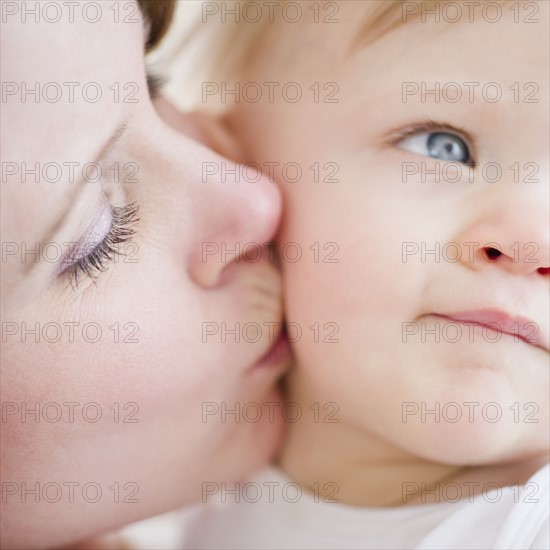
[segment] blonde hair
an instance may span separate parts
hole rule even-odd
[[[214,24],[202,20],[196,24],[191,37],[210,25],[212,33],[208,48],[208,53],[210,69],[217,79],[229,78],[236,79],[241,71],[254,57],[260,42],[270,29],[282,21],[271,22],[267,16],[257,21],[251,21],[241,17],[239,21],[214,22]],[[348,5],[353,1],[361,12],[357,20],[357,28],[351,34],[352,38],[350,44],[352,50],[359,45],[373,42],[404,23],[417,19],[428,13],[436,11],[445,5],[454,4],[459,5],[467,0],[342,0]],[[262,0],[214,0],[206,4],[224,6],[227,11],[238,9],[242,15],[250,12],[249,6],[262,5]],[[322,14],[324,9],[343,2],[307,0],[299,2],[305,12],[316,4],[318,13]],[[497,0],[493,1],[481,0],[471,4],[475,12],[489,4],[500,5],[513,0]],[[288,0],[280,0],[280,4],[298,3]],[[269,11],[265,9],[261,12],[266,15]]]
[[[188,25],[189,17],[186,18],[188,27],[184,33],[174,24],[167,38],[170,45],[163,54],[165,67],[172,65],[170,71],[177,82],[172,87],[172,99],[177,100],[175,93],[178,86],[180,90],[191,87],[196,83],[214,80],[235,82],[242,79],[244,71],[254,60],[264,38],[282,23],[283,19],[270,17],[274,12],[267,8],[275,4],[266,0],[209,0],[198,3],[177,2],[177,10],[185,10],[188,4],[200,5],[203,13],[192,13],[193,25]],[[352,5],[357,6],[359,14],[350,21],[350,52],[363,45],[374,42],[401,25],[446,6],[464,4],[467,0],[307,0],[278,0],[276,14],[280,16],[285,7],[298,4],[303,13],[316,8],[318,17],[330,12],[330,6]],[[469,4],[478,12],[489,4],[498,5],[507,3],[513,0],[479,0]],[[187,63],[180,63],[182,52],[188,52]],[[224,21],[220,15],[225,12],[231,15]],[[262,17],[258,19],[249,14],[261,13]],[[298,24],[309,19],[304,17]],[[291,20],[286,23],[297,25]]]

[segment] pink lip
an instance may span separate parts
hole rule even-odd
[[[500,333],[510,335],[520,339],[529,344],[543,348],[548,351],[548,342],[545,338],[543,331],[541,331],[538,324],[531,320],[521,317],[512,316],[500,311],[494,310],[472,310],[446,314],[436,314],[436,316],[448,319],[455,322],[461,323],[472,324],[488,328]]]
[[[272,346],[258,362],[255,367],[262,367],[281,363],[284,359],[288,359],[290,356],[290,346],[286,335],[286,331],[283,329],[275,339]]]

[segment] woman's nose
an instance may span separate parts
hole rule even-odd
[[[202,218],[197,224],[201,229],[194,243],[194,250],[190,258],[188,270],[193,280],[199,285],[206,288],[215,286],[225,268],[235,262],[246,260],[253,262],[262,255],[266,256],[265,247],[273,238],[279,224],[281,213],[281,195],[275,184],[264,175],[254,170],[250,166],[242,165],[213,155],[201,162],[201,196],[197,198],[200,204],[195,216]]]
[[[165,98],[159,97],[154,100],[155,110],[164,123],[174,131],[166,148],[170,149],[168,155],[173,169],[172,176],[178,183],[171,188],[188,197],[186,213],[181,215],[189,216],[186,226],[192,229],[193,234],[185,239],[188,272],[195,283],[206,288],[216,285],[225,267],[242,259],[254,261],[260,251],[273,237],[280,221],[281,211],[281,195],[274,182],[263,175],[253,166],[240,164],[221,155],[236,156],[239,150],[238,142],[211,116],[182,114]],[[181,187],[181,177],[186,180]],[[222,151],[220,155],[211,150]],[[261,256],[268,255],[262,250]]]

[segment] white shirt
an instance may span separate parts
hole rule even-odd
[[[193,549],[256,549],[374,549],[378,550],[401,549],[454,549],[542,550],[550,548],[549,519],[550,504],[549,481],[550,465],[545,465],[523,487],[494,489],[472,498],[465,497],[461,501],[413,505],[391,508],[362,508],[327,502],[304,490],[300,495],[297,486],[276,469],[271,467],[264,470],[247,484],[241,483],[236,495],[230,491],[238,487],[234,484],[228,484],[225,491],[212,485],[206,497],[206,503],[192,509],[179,518],[181,530],[175,547]]]

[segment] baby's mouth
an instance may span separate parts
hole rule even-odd
[[[540,325],[529,319],[518,316],[514,316],[498,310],[480,309],[441,314],[437,312],[431,315],[453,322],[461,324],[479,326],[497,333],[512,336],[526,343],[543,349],[548,352],[549,348],[548,342]]]

